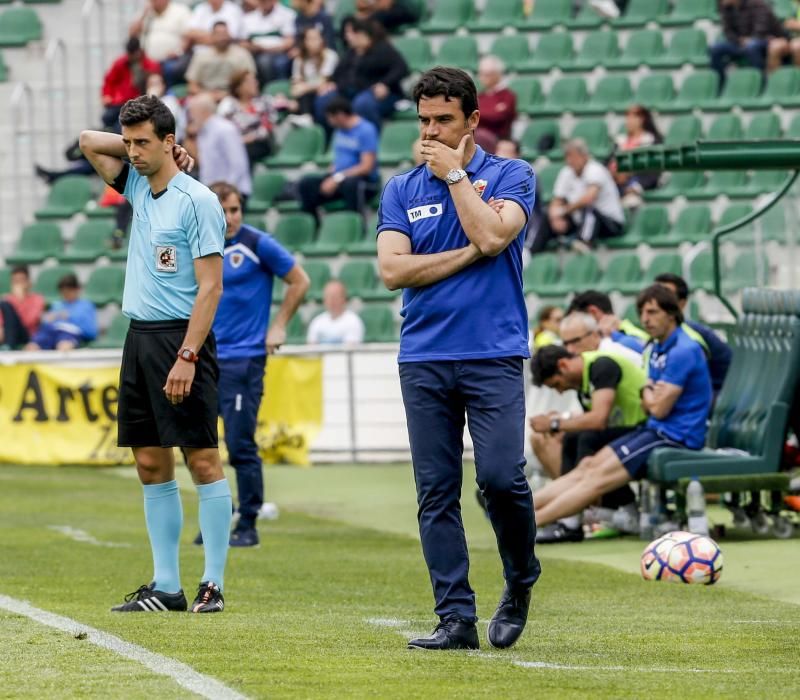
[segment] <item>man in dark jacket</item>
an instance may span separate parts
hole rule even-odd
[[[718,8],[724,37],[708,48],[712,68],[718,72],[720,79],[720,91],[724,85],[726,67],[732,61],[744,60],[748,64],[763,71],[766,63],[766,50],[770,38],[785,36],[785,30],[769,4],[764,0],[718,0]]]

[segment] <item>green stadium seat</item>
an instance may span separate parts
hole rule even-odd
[[[722,92],[717,98],[713,98],[701,104],[702,111],[713,111],[726,112],[737,106],[742,106],[745,102],[756,99],[761,91],[762,81],[762,75],[760,71],[754,68],[745,68],[739,67],[734,70],[728,70],[725,83]]]
[[[8,67],[2,54],[0,54],[0,82],[6,82],[8,78]]]
[[[688,112],[698,108],[702,104],[715,97],[718,92],[718,75],[712,70],[697,70],[686,78],[683,82],[674,101],[661,106],[660,111],[667,113]]]
[[[566,25],[569,30],[581,30],[594,29],[600,27],[605,21],[602,17],[589,6],[588,3],[583,3],[576,16],[566,21]]]
[[[544,100],[540,82],[536,77],[519,77],[509,81],[508,88],[514,92],[517,98],[517,109],[518,113],[523,114],[536,115]]]
[[[728,205],[717,222],[714,230],[730,225],[753,213],[753,208],[750,204],[744,203],[736,203]],[[737,242],[745,244],[751,244],[754,236],[754,225],[750,223],[736,230],[725,239],[731,242]]]
[[[577,122],[570,136],[570,139],[583,139],[586,143],[592,156],[599,160],[603,161],[607,160],[613,149],[613,143],[609,137],[607,124],[604,119],[585,119],[585,120]]]
[[[635,247],[641,243],[647,243],[651,237],[662,236],[668,232],[670,226],[667,207],[659,205],[649,205],[640,209],[636,214],[624,235],[616,238],[607,239],[602,242],[606,247],[614,249]]]
[[[789,174],[788,171],[776,170],[759,170],[754,172],[748,184],[747,191],[749,197],[755,197],[764,194],[771,194],[777,191],[782,185]]]
[[[796,114],[792,119],[787,130],[785,135],[787,138],[800,139],[800,114]]]
[[[615,32],[605,31],[589,33],[571,64],[564,65],[564,70],[590,72],[596,67],[605,65],[619,57],[618,37]]]
[[[379,164],[383,166],[396,166],[402,162],[413,162],[412,145],[419,136],[419,129],[416,123],[408,122],[389,122],[384,127],[382,131],[377,155]]]
[[[800,106],[800,68],[792,66],[782,66],[769,75],[766,87],[761,95],[757,97],[746,98],[738,103],[745,109],[770,109],[775,105],[781,105],[784,109]]]
[[[551,163],[536,171],[537,179],[537,185],[538,193],[543,203],[549,202],[552,198],[554,185],[557,177],[563,165],[559,163]]]
[[[0,13],[0,47],[17,47],[24,46],[31,41],[39,41],[42,37],[42,25],[39,17],[35,10],[25,7],[12,7]]]
[[[709,128],[707,135],[708,140],[740,140],[743,136],[743,130],[741,120],[739,116],[735,114],[724,114],[715,118]]]
[[[107,329],[102,333],[98,339],[90,343],[90,347],[101,349],[112,349],[121,348],[124,346],[130,322],[128,318],[119,312],[111,321]]]
[[[663,37],[661,32],[656,30],[642,30],[632,33],[620,55],[605,62],[605,68],[612,70],[633,70],[643,65],[649,65],[651,60],[658,58],[664,53]]]
[[[107,255],[110,249],[112,235],[115,228],[113,222],[97,221],[86,221],[77,228],[73,240],[65,250],[57,256],[60,263],[84,263],[93,262],[103,255]]]
[[[706,19],[717,19],[716,4],[716,0],[674,0],[672,10],[669,14],[663,14],[658,17],[658,22],[662,27],[685,26],[693,25],[697,20]]]
[[[528,41],[527,36],[520,34],[513,35],[499,36],[492,42],[489,50],[489,54],[501,59],[509,71],[517,71],[529,61],[531,57],[530,48]]]
[[[593,255],[577,255],[569,259],[565,264],[559,282],[538,291],[538,295],[544,297],[562,297],[575,292],[575,290],[589,288],[599,281],[601,274],[597,257]]]
[[[289,97],[291,90],[291,81],[287,79],[276,79],[268,82],[264,87],[263,94],[273,97],[281,95]]]
[[[404,57],[408,66],[411,71],[422,72],[428,69],[432,66],[434,61],[430,42],[425,36],[398,36],[392,40],[393,45]]]
[[[621,291],[628,289],[638,290],[644,286],[641,282],[642,273],[638,254],[624,253],[615,256],[611,259],[600,281],[594,287],[604,292]]]
[[[307,333],[307,325],[300,314],[301,313],[295,313],[292,317],[287,325],[287,344],[292,345],[302,345],[306,343]]]
[[[376,235],[377,229],[377,211],[367,220],[363,237],[356,241],[347,244],[344,251],[350,256],[367,255],[372,257],[376,256],[377,248]],[[381,282],[376,286],[377,292],[373,289],[372,299],[377,293],[379,299],[392,298],[396,296],[396,292],[388,292]]]
[[[680,171],[672,173],[667,183],[660,187],[653,190],[649,190],[645,192],[645,197],[646,201],[670,201],[679,196],[687,196],[690,194],[704,189],[706,180],[705,174],[701,171],[690,170],[686,171]]]
[[[248,198],[247,207],[248,213],[265,213],[272,205],[274,200],[282,191],[286,183],[286,177],[280,173],[274,172],[258,172],[253,176],[252,187],[252,195]]]
[[[526,160],[533,160],[552,149],[541,148],[542,139],[552,140],[553,148],[560,144],[560,139],[559,126],[557,120],[544,119],[530,121],[520,137],[520,146],[522,158]]]
[[[118,247],[112,247],[108,254],[109,259],[113,262],[126,262],[129,244],[129,238],[127,235]]]
[[[443,41],[436,56],[436,63],[440,65],[453,66],[460,68],[471,73],[475,73],[477,69],[479,57],[479,51],[477,42],[475,38],[471,36],[450,36]]]
[[[304,247],[313,243],[316,232],[316,222],[313,216],[305,212],[292,212],[280,215],[272,233],[275,239],[288,250],[296,253]]]
[[[557,255],[544,253],[533,256],[528,265],[523,271],[523,290],[526,295],[531,293],[538,294],[547,289],[555,285],[558,281],[560,274],[559,260]]]
[[[429,19],[421,23],[418,28],[424,33],[441,33],[445,34],[452,33],[469,22],[474,15],[475,4],[473,0],[438,0],[433,7],[433,11]]]
[[[359,314],[365,328],[364,342],[369,343],[388,343],[395,342],[399,339],[399,335],[396,325],[396,315],[391,306],[384,304],[371,304],[362,308]]]
[[[527,59],[517,62],[516,71],[524,73],[547,73],[552,69],[558,67],[566,71],[573,58],[572,36],[564,32],[555,32],[542,35],[536,46]],[[495,43],[502,45],[506,40],[512,38],[503,36],[498,38]]]
[[[634,101],[638,104],[647,105],[650,109],[659,110],[664,106],[668,106],[675,98],[674,87],[670,75],[652,74],[642,78],[635,92]]]
[[[82,211],[87,203],[92,197],[91,180],[87,177],[70,175],[60,178],[54,183],[49,192],[45,206],[35,212],[36,219],[55,219],[68,218]]]
[[[363,237],[364,221],[358,213],[350,211],[341,211],[327,214],[322,220],[317,240],[309,244],[301,246],[301,252],[307,256],[333,256],[344,252],[346,245],[359,240]]]
[[[744,139],[772,139],[781,137],[782,130],[779,118],[775,113],[769,112],[754,115],[745,130]]]
[[[768,241],[776,241],[785,245],[788,229],[788,222],[786,209],[783,201],[776,204],[772,207],[764,214],[757,219],[755,223],[760,229],[763,240]],[[796,216],[792,215],[791,220],[796,220]],[[787,173],[782,173],[785,177]]]
[[[665,14],[669,6],[668,0],[630,0],[627,6],[625,13],[619,17],[611,21],[612,26],[619,28],[630,28],[643,27],[650,22],[654,22],[659,15]]]
[[[577,113],[586,114],[604,114],[608,112],[619,112],[625,110],[633,101],[633,92],[629,77],[621,75],[607,75],[598,81],[589,103],[580,109]]]
[[[123,294],[125,277],[125,268],[121,266],[102,266],[94,269],[90,275],[83,292],[84,297],[99,307],[114,303],[121,306]]]
[[[337,28],[341,28],[342,23],[345,18],[356,13],[356,0],[339,0],[335,5],[333,11],[333,18],[334,24]],[[193,5],[197,3],[189,3]]]
[[[674,119],[664,138],[664,144],[667,146],[675,146],[692,143],[698,139],[702,138],[702,124],[698,118],[693,115],[684,115]]]
[[[485,6],[483,11],[478,17],[467,22],[467,29],[472,32],[498,32],[507,27],[519,26],[523,16],[523,4],[518,0],[493,0]]]
[[[659,274],[669,274],[682,275],[683,271],[683,259],[681,255],[677,253],[660,253],[655,255],[646,269],[643,276],[643,280],[645,284],[650,284]]]
[[[681,209],[674,224],[666,234],[648,238],[648,244],[652,247],[677,247],[683,242],[695,243],[705,240],[709,237],[711,229],[711,212],[709,206],[702,204],[692,204]]]
[[[287,135],[282,144],[278,153],[267,158],[263,161],[268,168],[277,167],[294,168],[315,160],[323,151],[325,139],[321,126],[315,125],[310,127],[301,127],[292,129]]]
[[[579,76],[559,78],[551,88],[544,103],[537,110],[538,114],[546,116],[558,116],[565,112],[573,112],[589,102],[589,98],[585,80]]]
[[[266,230],[266,216],[262,213],[245,213],[243,216],[243,224],[250,226],[262,231]]]
[[[349,261],[343,265],[337,277],[345,285],[349,297],[354,298],[364,298],[365,294],[369,294],[376,286],[377,275],[372,261]]]
[[[526,30],[540,30],[551,31],[554,27],[568,23],[571,13],[572,0],[537,0],[534,4],[533,12],[520,23],[520,28]]]
[[[738,188],[742,188],[747,182],[747,175],[745,171],[723,171],[719,170],[712,172],[704,188],[686,194],[687,198],[691,200],[695,200],[712,199],[720,195],[734,196]]]
[[[316,260],[305,260],[302,265],[310,280],[310,286],[306,296],[307,300],[316,301],[321,300],[323,288],[332,277],[330,267],[326,261]]]
[[[701,289],[707,291],[712,291],[714,286],[713,279],[713,261],[711,252],[708,250],[701,250],[689,263],[689,277],[688,281],[690,288],[694,290]]]
[[[705,33],[701,29],[689,28],[676,31],[672,38],[666,51],[663,55],[650,59],[649,64],[652,68],[677,69],[684,65],[691,65],[697,67],[705,66],[709,64],[707,41]]]
[[[755,255],[750,251],[739,253],[732,266],[726,270],[722,280],[723,291],[729,293],[735,293],[747,287],[766,287],[769,283],[769,263],[766,255]]]
[[[11,289],[10,276],[11,278],[11,270],[8,268],[0,268],[0,295],[4,295],[9,293]]]
[[[60,298],[57,287],[59,281],[65,276],[69,274],[75,274],[75,270],[71,267],[60,265],[55,266],[42,269],[38,274],[33,284],[33,291],[42,295],[49,305]]]
[[[60,228],[57,224],[50,222],[32,223],[25,227],[22,232],[15,250],[6,256],[6,262],[11,265],[40,263],[51,257],[56,257],[63,251],[63,245]]]

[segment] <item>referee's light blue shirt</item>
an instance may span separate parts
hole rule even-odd
[[[214,254],[223,255],[226,225],[223,211],[215,194],[202,184],[182,172],[172,178],[163,192],[153,195],[148,180],[127,164],[113,185],[132,204],[133,212],[122,308],[123,314],[132,319],[144,321],[159,321],[190,318],[198,289],[194,268],[194,259]]]
[[[517,235],[505,251],[496,257],[483,258],[450,277],[428,286],[404,290],[399,362],[484,359],[507,357],[528,357],[528,322],[522,283],[522,237]],[[425,164],[389,180],[381,197],[377,233],[391,229],[409,236],[413,254],[430,254],[466,247],[470,242],[462,228],[447,184],[434,176]],[[477,147],[475,154],[465,169],[471,182],[485,202],[494,197],[516,202],[530,216],[535,196],[535,177],[531,166],[523,161],[492,156]]]

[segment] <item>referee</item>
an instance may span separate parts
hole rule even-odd
[[[479,122],[476,88],[468,74],[456,68],[437,67],[423,74],[413,91],[419,117],[423,165],[389,180],[382,195],[378,225],[378,256],[381,275],[388,289],[404,288],[399,368],[417,490],[418,514],[422,547],[431,578],[439,623],[430,636],[409,641],[410,649],[478,649],[475,595],[468,581],[468,556],[460,509],[465,414],[474,445],[477,482],[484,495],[503,565],[506,586],[488,629],[489,644],[502,649],[514,644],[526,626],[531,590],[541,571],[534,553],[535,531],[532,497],[524,472],[524,418],[523,359],[529,356],[527,315],[522,290],[522,238],[534,202],[535,180],[531,167],[523,161],[490,156],[474,143],[473,134]],[[502,208],[490,207],[489,198],[505,201]]]
[[[222,612],[224,576],[231,517],[231,491],[223,473],[217,443],[217,365],[215,341],[210,329],[222,291],[222,272],[225,220],[216,195],[180,170],[191,167],[192,161],[175,142],[175,120],[169,109],[156,97],[144,96],[126,102],[120,113],[122,136],[85,130],[80,137],[80,149],[101,177],[131,202],[133,215],[122,310],[132,321],[124,346],[120,376],[118,423],[118,445],[132,447],[144,494],[144,512],[154,561],[154,580],[131,594],[113,611],[126,612],[186,611],[187,607],[179,576],[179,540],[184,517],[175,472],[174,447],[181,447],[198,491],[200,525],[205,547],[205,569],[191,612]]]
[[[263,392],[263,381],[267,354],[272,354],[286,342],[286,327],[302,302],[310,284],[307,274],[272,236],[242,223],[242,200],[237,187],[224,182],[212,184],[211,189],[217,196],[225,214],[226,228],[223,270],[224,290],[213,327],[217,342],[220,369],[219,390],[219,409],[223,422],[230,463],[236,470],[240,518],[230,538],[230,546],[248,547],[259,545],[256,523],[263,501],[263,481],[262,464],[255,438],[258,412]],[[285,297],[270,327],[270,313],[274,279],[277,275],[286,282]]]

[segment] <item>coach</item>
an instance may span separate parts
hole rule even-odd
[[[382,196],[378,224],[378,254],[381,277],[389,289],[404,288],[399,368],[417,490],[419,524],[423,550],[430,573],[439,623],[431,636],[409,641],[409,648],[438,649],[478,649],[475,595],[468,581],[468,556],[460,509],[465,413],[474,446],[477,477],[498,542],[506,585],[487,635],[494,647],[508,648],[518,639],[526,623],[532,587],[541,571],[534,553],[535,528],[531,493],[523,471],[524,416],[523,359],[528,357],[526,309],[522,289],[522,233],[534,202],[535,180],[531,167],[523,161],[493,157],[474,144],[473,134],[480,120],[473,80],[460,69],[437,67],[423,74],[413,91],[419,117],[423,165],[389,180]],[[505,201],[499,210],[487,203],[491,197]]]

